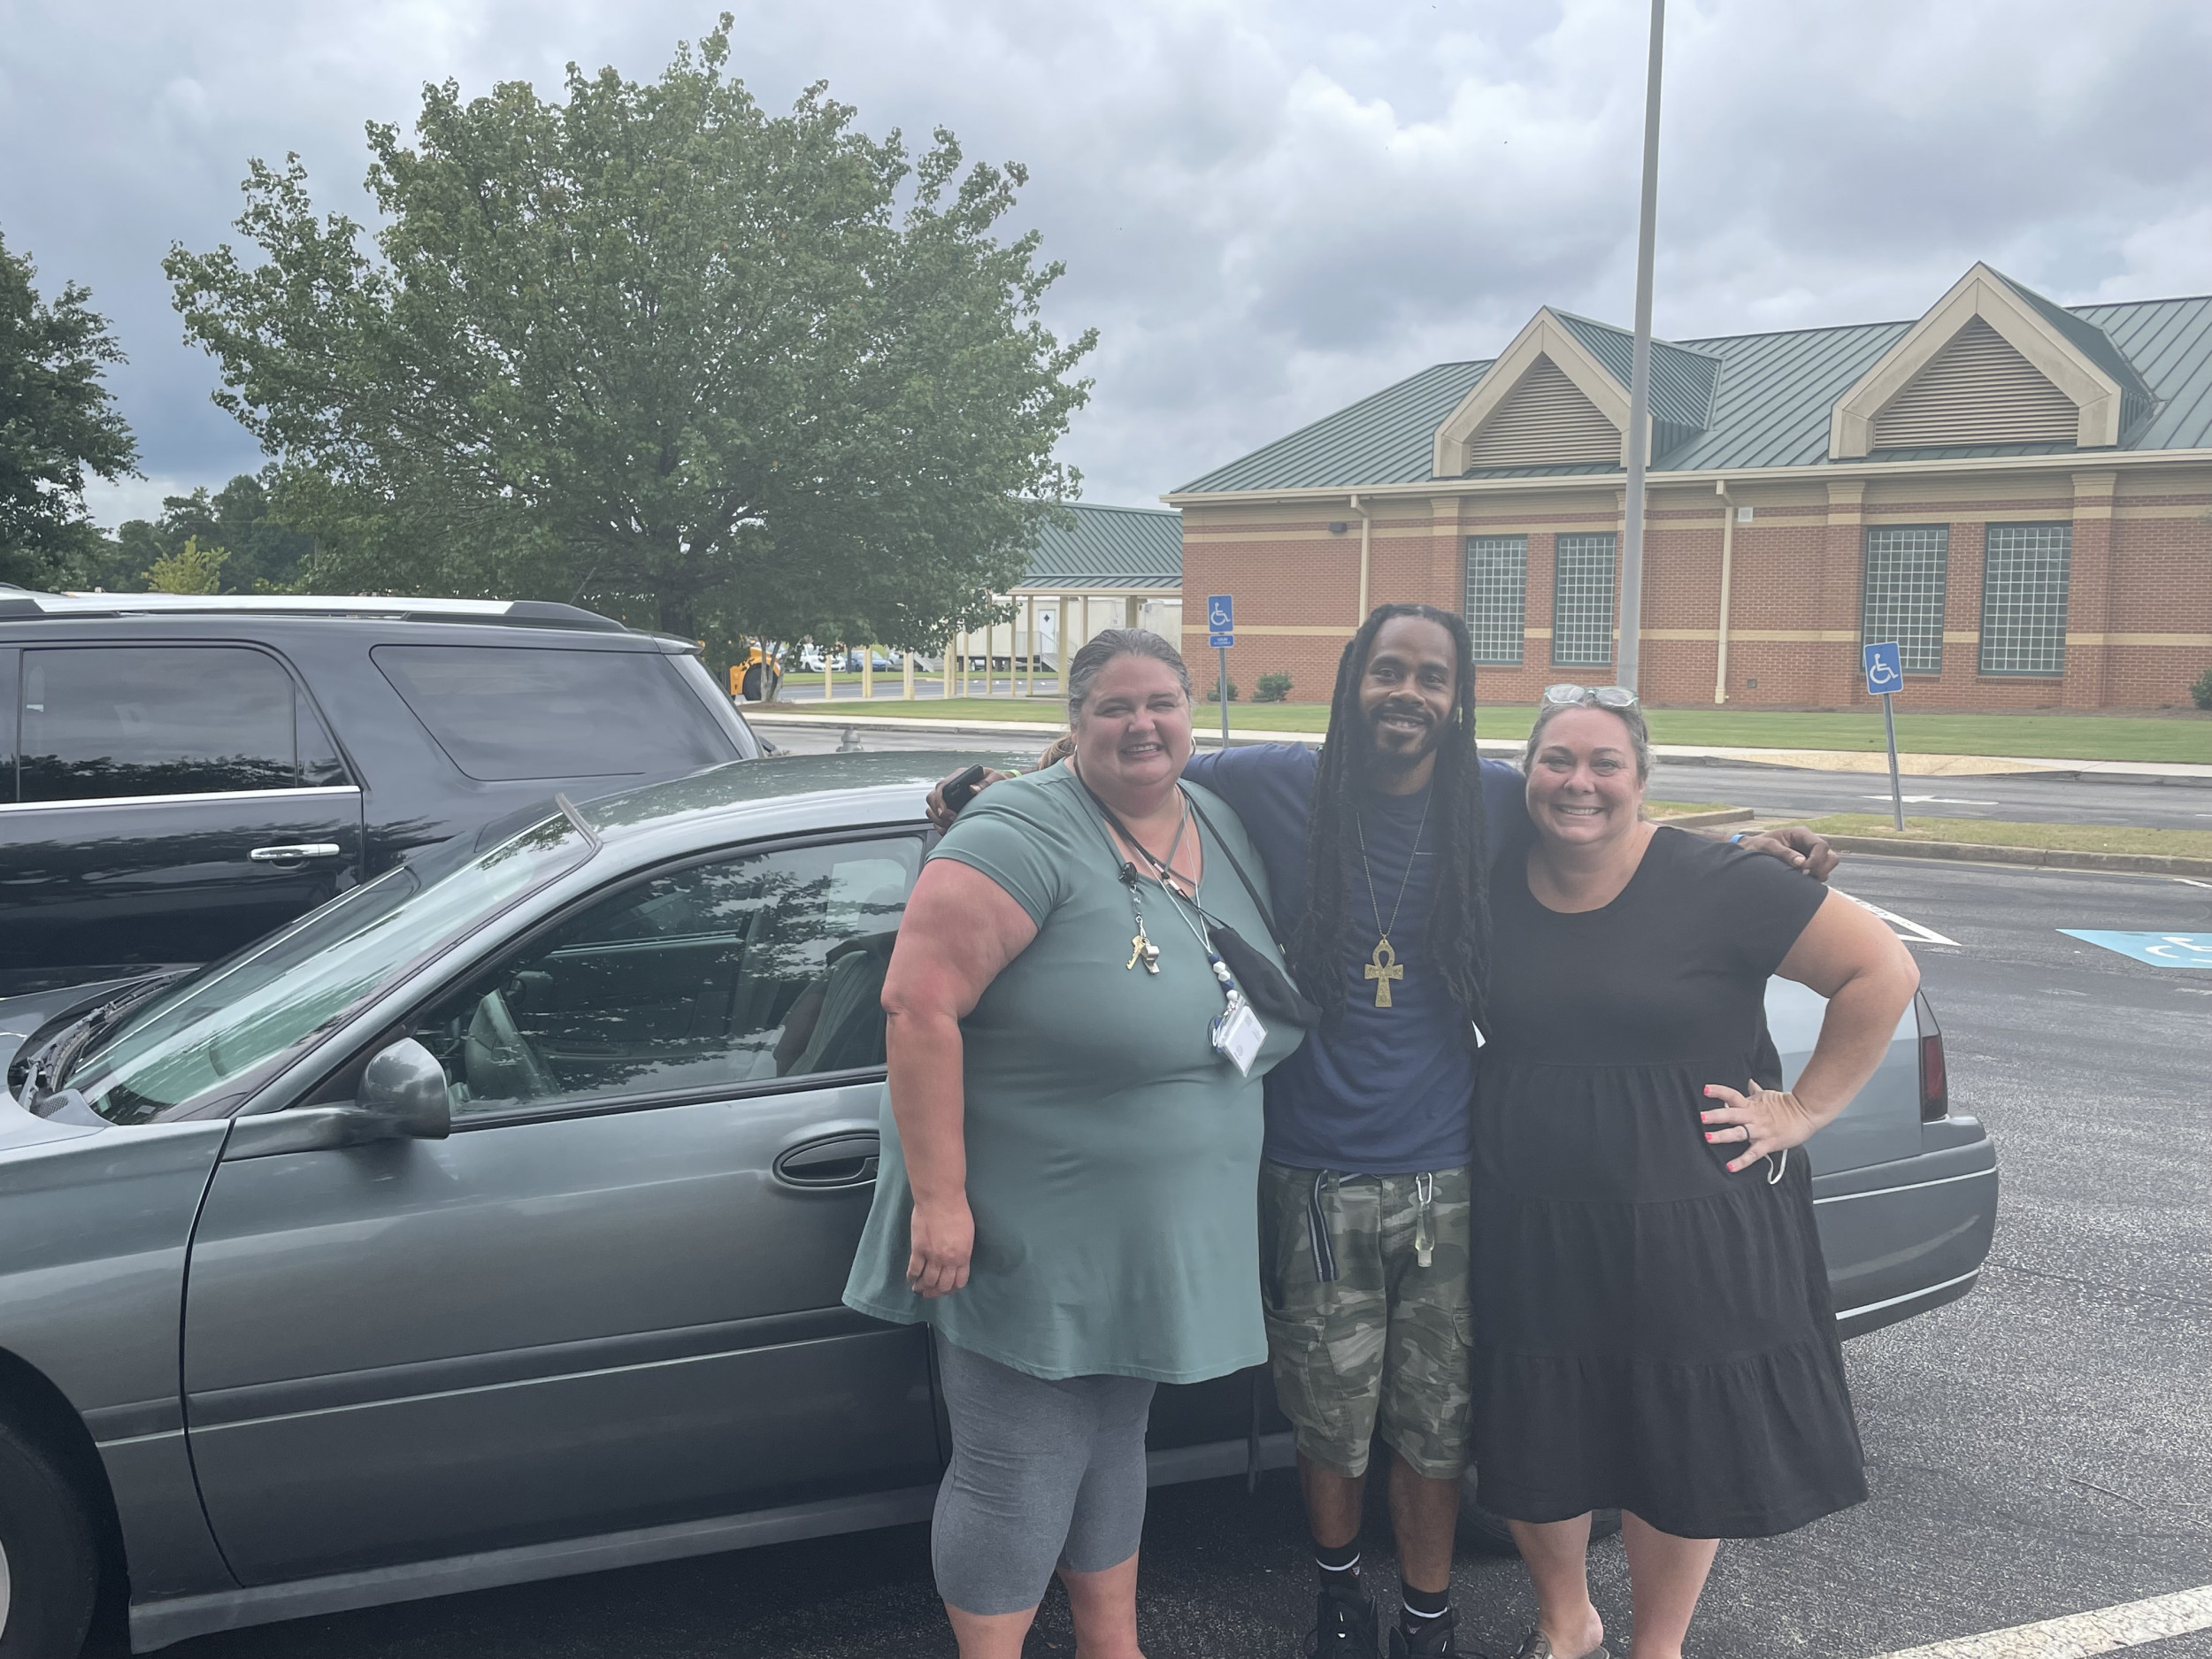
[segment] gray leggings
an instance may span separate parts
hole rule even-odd
[[[995,1615],[1024,1611],[1039,1604],[1056,1565],[1087,1574],[1116,1566],[1136,1553],[1141,1539],[1147,1491],[1145,1437],[1154,1383],[1110,1374],[1042,1380],[941,1340],[936,1350],[953,1436],[953,1455],[935,1503],[931,1548],[938,1591],[946,1602],[968,1613]]]

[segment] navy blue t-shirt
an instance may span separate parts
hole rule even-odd
[[[1402,908],[1389,937],[1404,977],[1393,982],[1391,1008],[1374,1007],[1375,983],[1364,976],[1379,931],[1363,878],[1353,881],[1345,910],[1351,929],[1340,949],[1347,991],[1342,1012],[1316,1032],[1266,1079],[1264,1156],[1286,1164],[1356,1173],[1396,1174],[1456,1168],[1467,1164],[1475,1058],[1465,1040],[1466,1018],[1452,999],[1426,946],[1436,889],[1440,826],[1430,823],[1409,877],[1408,861],[1429,791],[1407,795],[1367,792],[1361,813],[1382,920],[1389,920],[1402,879],[1406,882]],[[1277,927],[1287,942],[1301,924],[1306,899],[1306,840],[1319,757],[1305,745],[1268,743],[1192,756],[1183,775],[1217,794],[1237,811],[1267,869]],[[1491,856],[1525,854],[1531,834],[1521,772],[1506,763],[1481,762]]]

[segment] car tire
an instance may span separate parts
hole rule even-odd
[[[95,1608],[99,1583],[99,1561],[91,1519],[84,1502],[50,1456],[4,1423],[0,1423],[0,1659],[74,1659],[83,1645]]]
[[[1478,1500],[1477,1472],[1471,1467],[1462,1479],[1459,1536],[1479,1551],[1490,1555],[1511,1555],[1518,1554],[1507,1519],[1483,1507]],[[1622,1527],[1619,1509],[1600,1509],[1593,1513],[1590,1536],[1594,1541],[1614,1536]]]

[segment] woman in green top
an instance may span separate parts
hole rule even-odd
[[[955,1447],[933,1525],[933,1559],[963,1659],[1015,1656],[1056,1566],[1065,1583],[1086,1659],[1137,1659],[1133,1589],[1145,1487],[1143,1432],[1154,1385],[1202,1380],[1264,1362],[1267,1348],[1258,1299],[1256,1194],[1263,1074],[1298,1045],[1296,1025],[1258,1023],[1208,948],[1201,907],[1279,964],[1260,906],[1237,867],[1264,879],[1236,817],[1208,791],[1178,783],[1192,744],[1188,673],[1171,645],[1148,632],[1112,629],[1083,647],[1069,667],[1073,755],[1056,766],[997,784],[967,810],[932,854],[907,907],[883,992],[890,1084],[880,1175],[845,1301],[872,1316],[933,1325]]]

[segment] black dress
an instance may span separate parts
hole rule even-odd
[[[1482,1051],[1473,1152],[1474,1446],[1482,1503],[1497,1513],[1533,1523],[1565,1519],[1595,1508],[1624,1507],[1663,1531],[1690,1538],[1773,1536],[1865,1498],[1861,1457],[1801,1148],[1770,1185],[1771,1160],[1732,1175],[1724,1164],[1742,1152],[1703,1141],[1704,1084],[1780,1086],[1763,1018],[1764,985],[1824,897],[1824,888],[1773,859],[1662,826],[1625,889],[1602,910],[1571,914],[1548,911],[1530,894],[1523,859],[1505,860],[1493,881],[1492,1042]]]

